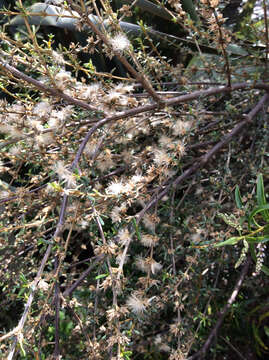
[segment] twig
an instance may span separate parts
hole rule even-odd
[[[171,106],[197,99],[197,98],[206,97],[220,93],[228,91],[244,90],[253,88],[266,90],[269,94],[269,85],[262,83],[249,83],[246,82],[242,83],[237,83],[232,85],[231,88],[224,87],[216,88],[211,88],[206,90],[196,91],[195,92],[166,100],[165,102],[167,106]],[[108,117],[102,119],[95,123],[86,135],[76,155],[76,157],[72,165],[72,169],[75,169],[78,163],[80,157],[89,139],[94,132],[99,128],[105,124],[110,122],[138,115],[145,112],[152,111],[158,108],[158,104],[150,104],[146,105],[140,106],[134,109],[127,110]],[[0,199],[0,204],[10,201],[15,200],[18,196],[12,196],[4,199]],[[28,192],[30,193],[34,192],[46,186],[47,185],[42,185],[42,186],[32,190]],[[248,119],[251,113],[245,115],[245,118]]]
[[[144,88],[152,97],[158,104],[159,107],[163,102],[162,98],[157,94],[153,88],[150,83],[142,73],[138,73],[133,67],[121,53],[122,52],[118,51],[112,49],[112,50],[115,55],[119,60],[125,67],[129,72],[131,74],[135,77],[136,80],[142,84]],[[90,19],[79,7],[75,7],[77,8],[75,9],[81,16],[93,31],[103,42],[105,44],[106,44],[109,49],[111,49],[111,46],[108,39],[98,28]],[[73,6],[72,1],[68,0],[67,1],[71,8],[73,8]]]
[[[190,190],[194,184],[194,180],[187,186],[189,187],[185,190],[183,195],[176,207],[175,210],[178,211],[178,210],[182,204],[185,198],[188,194]]]
[[[67,103],[75,105],[90,111],[101,112],[98,109],[90,105],[83,101],[75,99],[59,90],[51,87],[48,87],[41,82],[29,76],[18,70],[14,67],[3,61],[0,61],[0,68],[4,69],[8,72],[12,74],[15,78],[23,81],[30,84],[34,85],[35,87],[43,92],[62,99],[66,101]]]
[[[189,94],[179,96],[164,100],[165,106],[172,106],[176,105],[197,99],[219,94],[238,90],[257,89],[263,89],[269,93],[269,85],[263,82],[259,83],[253,82],[254,83],[244,82],[242,83],[236,83],[228,87],[223,86],[215,88],[208,88],[210,89],[196,91]],[[152,103],[154,104],[145,105],[132,109],[120,112],[114,115],[108,116],[96,122],[87,134],[83,142],[84,145],[79,150],[76,157],[80,157],[91,135],[100,127],[109,122],[134,116],[146,112],[155,110],[159,108],[159,103]],[[90,110],[96,110],[86,103],[82,101],[74,99],[56,90],[48,88],[38,81],[26,75],[9,65],[0,61],[0,65],[10,71],[16,73],[17,77],[29,83],[33,83],[36,87],[43,91],[48,91],[51,95],[58,96],[64,95],[63,99],[80,107]]]
[[[251,261],[251,257],[248,257],[247,261],[243,267],[238,279],[235,285],[234,289],[225,306],[222,311],[219,312],[218,316],[218,320],[216,324],[210,333],[210,334],[202,348],[194,355],[188,358],[187,360],[189,360],[200,359],[204,357],[214,337],[216,336],[219,329],[227,313],[234,302],[238,294],[244,280],[247,274]]]
[[[64,291],[63,296],[65,297],[69,297],[72,293],[81,283],[88,275],[95,266],[103,260],[105,259],[105,255],[103,254],[100,255],[95,257],[95,260],[93,260],[92,264],[86,269],[76,281],[74,284]]]
[[[218,15],[214,7],[211,6],[209,1],[208,0],[208,4],[211,9],[212,9],[215,19],[216,23],[218,27],[219,37],[219,43],[221,47],[223,57],[224,57],[226,70],[227,80],[227,84],[229,88],[231,85],[231,73],[230,69],[229,58],[226,50],[224,44],[226,43],[224,38],[223,33],[219,19]]]
[[[59,333],[59,325],[60,305],[60,293],[58,276],[57,276],[59,264],[59,259],[58,254],[55,258],[54,267],[55,277],[56,275],[55,284],[55,290],[54,288],[55,294],[54,300],[55,312],[55,337],[54,354],[54,358],[58,360],[60,357],[60,352]]]
[[[265,32],[266,50],[265,67],[266,68],[265,73],[267,78],[269,75],[268,71],[269,71],[268,65],[269,57],[269,37],[268,22],[267,11],[267,7],[265,1],[266,0],[263,0],[263,6],[264,16],[265,28]]]
[[[231,342],[226,339],[224,338],[226,337],[221,336],[221,337],[226,344],[231,347],[231,348],[237,355],[240,359],[245,360],[246,360],[246,357],[241,354],[233,345],[234,344],[229,343]]]
[[[217,152],[231,141],[234,136],[238,135],[245,126],[252,121],[253,117],[269,102],[269,92],[262,97],[262,98],[253,109],[250,113],[246,115],[244,120],[238,123],[231,132],[230,132],[219,142],[209,151],[196,162],[181,175],[168,185],[167,185],[165,189],[156,196],[150,200],[140,212],[136,216],[138,224],[141,221],[145,213],[152,207],[161,199],[166,195],[172,186],[174,187],[178,185],[188,178],[199,169],[204,167],[208,162]]]
[[[5,335],[5,338],[15,335],[15,338],[13,342],[12,347],[7,359],[10,360],[12,359],[15,352],[16,346],[19,340],[22,336],[22,331],[24,327],[27,317],[28,313],[30,310],[31,306],[37,286],[43,272],[44,268],[46,264],[52,248],[52,245],[50,244],[47,249],[43,258],[37,274],[31,286],[31,290],[22,316],[17,327],[12,331],[8,334]],[[0,340],[4,340],[3,336]]]
[[[201,161],[196,163],[190,168],[177,178],[158,195],[158,196],[151,200],[137,216],[138,220],[138,224],[147,210],[158,202],[169,190],[172,186],[176,186],[191,175],[200,168],[204,167],[211,157],[216,153],[234,137],[247,123],[252,121],[252,119],[269,100],[269,86],[263,83],[251,84],[246,82],[232,85],[231,88],[226,87],[216,88],[199,91],[189,94],[166,100],[165,102],[167,106],[175,105],[184,102],[193,100],[197,98],[204,97],[219,93],[233,91],[241,89],[254,88],[267,90],[268,94],[264,95],[260,101],[250,113],[246,115],[245,120],[241,121],[226,137],[212,148],[206,155],[201,158]],[[109,122],[133,116],[146,111],[151,111],[159,107],[159,104],[153,104],[142,106],[138,108],[125,111],[112,116],[107,117],[99,121],[89,130],[80,146],[75,158],[70,169],[74,170],[77,167],[79,160],[86,145],[92,134],[100,127]],[[17,328],[5,336],[5,338],[16,334],[8,360],[12,359],[14,354],[17,342],[25,323],[33,300],[37,285],[40,279],[52,249],[52,244],[49,244],[41,263],[39,270],[34,281],[26,304],[25,309]],[[63,197],[59,218],[53,238],[54,239],[61,236],[65,218],[65,213],[68,201],[68,195],[65,193]],[[25,81],[37,81],[19,72],[18,77],[23,75]]]
[[[82,321],[75,311],[74,310],[68,303],[67,305],[66,305],[68,309],[72,314],[76,320],[83,334],[91,347],[93,347],[93,345],[90,339],[87,331],[84,327]],[[64,298],[63,299],[64,301]]]
[[[35,292],[39,281],[40,280],[46,264],[51,252],[53,244],[52,243],[48,245],[47,249],[43,258],[37,274],[32,284],[29,296],[22,316],[17,327],[13,330],[0,339],[0,340],[4,340],[4,339],[9,337],[15,335],[15,338],[12,345],[11,350],[8,356],[8,360],[12,360],[15,352],[16,346],[18,342],[22,337],[22,332],[29,312],[33,301]],[[65,193],[62,201],[59,218],[55,231],[51,239],[56,239],[60,237],[62,233],[63,228],[65,219],[65,214],[68,201],[68,197],[67,193]],[[77,165],[84,148],[87,142],[83,142],[80,147],[76,156],[72,164],[71,169],[74,170]]]

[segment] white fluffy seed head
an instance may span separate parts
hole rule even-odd
[[[128,39],[125,34],[119,33],[118,34],[114,36],[114,37],[110,39],[110,43],[114,51],[118,51],[122,52],[129,49],[131,45],[130,41]]]

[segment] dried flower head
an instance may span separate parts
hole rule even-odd
[[[46,117],[49,115],[52,109],[51,105],[46,101],[42,101],[38,103],[37,103],[34,108],[33,110],[33,114],[39,117],[39,118]]]
[[[172,139],[167,136],[163,134],[163,135],[160,136],[159,141],[160,145],[164,147],[170,147],[171,143],[172,143]]]
[[[80,83],[78,83],[76,87],[76,91],[77,95],[80,99],[89,100],[91,100],[92,101],[97,99],[100,94],[101,88],[101,84],[99,83],[94,83],[89,85],[85,85]]]
[[[74,187],[76,186],[76,179],[74,175],[67,169],[63,162],[64,161],[59,161],[55,164],[54,169],[55,171],[59,177],[60,180],[63,180],[68,183],[67,184],[68,186],[73,188]]]
[[[190,121],[183,121],[179,119],[179,120],[175,121],[177,122],[173,125],[173,134],[177,136],[184,135],[190,130],[192,126],[192,122]]]
[[[121,208],[118,206],[114,206],[110,214],[111,219],[113,223],[120,222],[122,218],[121,213]]]
[[[19,145],[14,145],[9,151],[10,154],[14,156],[18,156],[18,158],[21,154],[22,156],[23,151],[22,147]]]
[[[61,69],[55,76],[55,82],[57,86],[60,90],[65,90],[67,86],[71,83],[72,83],[73,80],[70,72],[64,71],[66,70]]]
[[[114,88],[114,90],[122,94],[129,93],[134,90],[134,86],[132,85],[127,85],[123,83],[121,83],[117,84]]]
[[[115,182],[111,182],[109,186],[107,187],[106,192],[108,195],[117,195],[115,196],[125,193],[126,189],[125,190],[125,185],[120,181],[113,181]]]
[[[142,221],[146,228],[150,230],[151,231],[155,231],[155,228],[157,224],[158,224],[160,220],[156,215],[152,214],[145,214]]]
[[[49,285],[45,280],[41,279],[38,283],[38,288],[44,291],[47,291],[49,289]]]
[[[126,35],[122,33],[118,33],[118,34],[114,36],[114,37],[110,39],[110,43],[114,51],[118,51],[122,52],[129,49],[131,45],[131,44]]]
[[[145,259],[141,258],[143,257],[138,257],[135,263],[138,268],[142,271],[147,273],[152,272],[152,274],[154,274],[161,270],[162,266],[160,263],[156,262],[153,258],[149,257]]]
[[[45,132],[47,133],[43,133],[37,136],[36,135],[36,140],[39,146],[40,145],[47,145],[51,144],[54,140],[52,134],[49,132]]]
[[[168,154],[164,149],[155,149],[154,152],[154,159],[153,159],[155,164],[158,165],[163,165],[168,166],[171,161],[171,159]]]
[[[54,61],[59,65],[64,65],[65,63],[65,61],[63,55],[58,52],[54,51],[52,51],[52,56]]]
[[[157,236],[155,236],[148,234],[143,234],[141,237],[141,242],[144,246],[149,247],[154,246],[158,243],[159,239]]]
[[[120,244],[123,245],[125,245],[130,239],[130,234],[127,228],[123,229],[121,229],[118,234]]]
[[[144,299],[133,294],[134,295],[129,296],[127,300],[126,304],[134,313],[139,314],[143,313],[148,305],[148,300],[146,299]]]
[[[119,264],[123,261],[123,264],[126,264],[129,260],[130,255],[126,255],[123,253],[119,253],[116,258],[116,263]]]

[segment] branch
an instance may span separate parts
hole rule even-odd
[[[136,80],[142,84],[144,88],[152,97],[159,105],[163,103],[163,99],[157,94],[144,74],[140,73],[137,72],[133,67],[121,53],[120,51],[116,51],[112,49],[112,50],[115,55],[123,65],[124,65],[128,72],[134,76]],[[108,39],[98,28],[98,27],[79,7],[76,7],[75,11],[76,10],[89,26],[92,30],[103,42],[110,49],[112,48]],[[73,6],[72,1],[67,0],[67,2],[70,6],[72,8]]]
[[[209,0],[207,2],[209,7],[210,7],[213,12],[217,26],[218,26],[219,38],[219,43],[221,47],[222,54],[225,62],[226,71],[227,79],[227,84],[229,88],[231,85],[231,73],[229,59],[225,46],[225,40],[223,32],[221,27],[221,23],[218,17],[218,15],[216,11],[214,6],[211,6]]]
[[[31,290],[22,316],[17,327],[12,331],[8,334],[1,338],[0,340],[4,340],[4,338],[7,338],[11,336],[15,335],[15,338],[10,352],[7,359],[10,360],[12,359],[16,348],[16,345],[18,342],[22,337],[22,331],[24,327],[27,317],[31,307],[34,296],[34,294],[37,288],[38,283],[41,278],[43,272],[52,248],[52,244],[49,244],[48,248],[47,249],[43,258],[37,274],[31,286]]]
[[[105,256],[106,255],[102,254],[100,255],[95,257],[95,259],[92,263],[81,275],[76,281],[74,284],[64,291],[63,295],[65,298],[70,296],[72,293],[81,283],[88,275],[91,271],[97,264],[103,260],[104,260]]]
[[[204,167],[211,157],[216,153],[234,137],[247,123],[251,122],[253,118],[269,100],[269,86],[263,83],[253,84],[246,82],[232,85],[231,88],[227,87],[214,88],[198,91],[185,95],[166,100],[165,105],[170,106],[189,101],[202,97],[206,97],[215,94],[243,89],[249,89],[253,88],[266,90],[268,92],[260,101],[250,113],[246,116],[245,120],[241,121],[226,137],[212,148],[206,155],[201,158],[201,161],[196,163],[190,168],[177,178],[169,185],[155,198],[151,200],[137,216],[137,223],[139,223],[146,211],[158,202],[169,190],[172,186],[176,186],[191,175],[200,168]],[[89,130],[80,146],[75,158],[70,169],[74,170],[76,167],[87,143],[92,134],[100,127],[109,122],[114,121],[157,109],[160,104],[154,103],[109,116],[100,120]],[[27,301],[23,315],[16,329],[5,335],[2,339],[6,338],[15,334],[16,337],[13,343],[11,351],[7,359],[12,360],[16,347],[16,345],[25,323],[33,300],[37,285],[42,275],[43,271],[52,249],[52,244],[49,244],[41,263],[40,267],[32,285],[29,297]],[[68,196],[65,192],[62,202],[59,219],[55,232],[51,239],[55,239],[61,235],[64,223],[65,215],[68,200]],[[10,67],[17,71],[19,76],[24,75],[23,80],[31,83],[37,81],[19,72],[16,68]],[[6,64],[9,68],[10,66]]]
[[[238,90],[243,90],[258,89],[267,91],[269,94],[269,85],[262,83],[252,83],[244,82],[242,83],[236,83],[228,87],[223,86],[215,88],[208,88],[210,89],[196,91],[189,94],[184,95],[172,98],[165,100],[165,106],[171,106],[176,105],[200,98],[218,94],[226,92],[230,92]],[[84,149],[92,134],[99,128],[105,124],[114,121],[127,118],[138,115],[142,113],[152,111],[158,109],[159,105],[156,103],[140,106],[136,108],[120,112],[114,115],[108,116],[102,119],[95,123],[86,135],[77,153],[74,161],[72,165],[72,169],[75,169],[78,163],[80,157]],[[16,195],[11,197],[0,199],[0,204],[8,202],[14,200],[18,198]],[[29,77],[14,68],[17,71],[24,76],[23,80],[31,82],[30,80],[37,81]],[[47,185],[42,186],[28,192],[28,194],[32,193]],[[251,115],[249,114],[244,117],[247,118]],[[88,105],[85,103],[80,101],[80,103]],[[85,108],[82,104],[78,105]],[[77,100],[71,98],[72,100],[77,101]],[[41,82],[42,86],[44,86]],[[1,61],[0,66],[1,68]]]
[[[241,131],[247,124],[251,122],[254,117],[269,101],[269,92],[262,97],[262,98],[253,109],[250,113],[246,115],[244,120],[238,123],[230,133],[229,133],[209,151],[196,162],[181,175],[168,185],[166,187],[163,191],[159,193],[156,197],[154,196],[136,216],[138,224],[141,221],[146,212],[152,207],[161,199],[167,194],[171,187],[174,187],[178,185],[188,178],[198,170],[204,167],[208,162],[215,154],[232,140],[234,136],[238,135]]]
[[[59,335],[60,328],[59,330],[60,322],[60,296],[59,281],[58,276],[59,258],[57,254],[55,257],[54,269],[55,275],[55,290],[54,288],[55,294],[54,298],[55,316],[55,322],[54,320],[55,326],[55,337],[54,354],[54,358],[56,359],[60,359],[60,333]]]
[[[234,302],[238,294],[244,280],[246,276],[251,262],[251,258],[249,256],[247,260],[243,267],[235,286],[234,289],[225,306],[219,313],[218,316],[218,320],[216,324],[210,333],[210,334],[202,348],[194,355],[188,358],[187,360],[191,360],[200,359],[204,357],[213,339],[217,334],[218,331],[227,313]]]
[[[48,87],[41,82],[29,76],[18,70],[14,67],[10,65],[3,61],[0,61],[0,68],[2,68],[13,75],[15,78],[23,81],[29,84],[31,84],[38,89],[46,93],[55,97],[60,98],[66,101],[67,103],[75,105],[90,111],[100,112],[101,111],[83,101],[75,99],[72,97],[68,95],[57,89]]]
[[[265,1],[266,0],[263,0],[263,5],[262,3],[264,13],[265,31],[266,50],[265,63],[265,71],[267,79],[269,75],[268,71],[269,71],[268,65],[269,57],[269,35],[268,24],[267,7]]]

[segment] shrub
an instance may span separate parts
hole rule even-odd
[[[34,359],[195,359],[204,356],[225,358],[259,356],[269,352],[266,345],[268,310],[264,300],[267,269],[265,248],[268,237],[268,209],[266,185],[268,129],[265,119],[269,100],[268,69],[268,36],[266,4],[263,5],[263,18],[253,20],[251,37],[247,40],[244,21],[239,30],[225,23],[222,13],[225,1],[182,2],[168,1],[107,2],[58,1],[56,5],[36,3],[27,9],[19,0],[14,7],[0,11],[5,17],[1,38],[0,83],[3,94],[0,104],[1,169],[0,182],[1,265],[0,280],[1,323],[2,327],[0,354],[6,358]],[[146,22],[160,17],[159,29],[151,28]],[[253,197],[256,188],[257,202]]]

